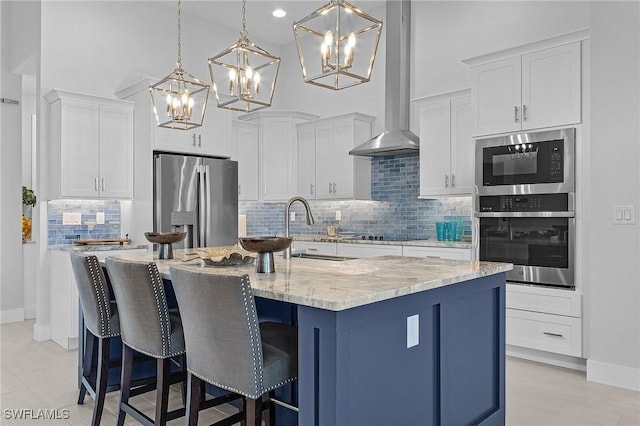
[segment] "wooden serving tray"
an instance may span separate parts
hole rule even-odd
[[[131,241],[127,238],[116,238],[110,239],[106,238],[104,239],[78,239],[74,240],[74,244],[82,244],[86,245],[91,244],[99,244],[118,243],[122,245]]]

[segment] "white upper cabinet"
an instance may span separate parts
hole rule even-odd
[[[259,197],[259,128],[257,124],[244,121],[234,120],[232,128],[233,133],[232,144],[232,159],[238,162],[238,201],[256,201]]]
[[[471,134],[471,101],[469,90],[464,90],[422,99],[415,101],[416,115],[419,121],[420,151],[420,197],[446,196],[453,195],[467,195],[473,193],[474,177],[474,143]]]
[[[298,112],[263,110],[241,116],[238,119],[256,123],[259,127],[259,201],[285,201],[291,197],[298,194],[297,175],[298,171],[297,160],[298,154],[296,125],[317,118],[317,116]]]
[[[581,119],[581,40],[584,36],[583,31],[556,38],[465,61],[472,67],[473,127],[473,135],[477,136],[534,129],[579,123]]]
[[[299,191],[302,196],[314,199],[371,199],[371,158],[353,156],[349,155],[349,151],[358,145],[369,140],[372,136],[373,117],[357,113],[353,113],[314,121],[298,125],[298,175]]]
[[[120,90],[115,94],[120,98],[135,102],[136,112],[136,131],[137,139],[136,144],[148,145],[151,151],[160,151],[196,155],[223,157],[228,158],[232,156],[232,111],[217,108],[215,100],[210,94],[202,126],[187,131],[176,129],[158,127],[156,121],[148,88],[156,81],[146,78]]]
[[[134,131],[133,122],[134,104],[130,102],[108,99],[57,90],[52,90],[45,97],[50,104],[50,129],[51,133],[50,198],[133,198],[133,148]]]

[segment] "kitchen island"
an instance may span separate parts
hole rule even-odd
[[[503,425],[505,414],[505,272],[512,268],[509,264],[388,256],[339,262],[322,260],[293,258],[285,260],[276,255],[276,273],[259,275],[251,265],[234,269],[249,275],[260,313],[261,299],[269,305],[268,314],[297,324],[299,332],[298,424],[342,426],[355,425],[459,425],[468,424]],[[189,263],[181,262],[179,249],[174,260],[154,260],[152,253],[130,253],[118,257],[136,261],[155,261],[164,279],[170,280],[169,267],[175,265],[199,268],[206,273],[216,273],[219,269],[201,266],[198,260]]]

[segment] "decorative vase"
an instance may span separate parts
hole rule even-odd
[[[31,219],[24,214],[22,216],[22,240],[25,241],[30,241],[32,236],[32,223]]]

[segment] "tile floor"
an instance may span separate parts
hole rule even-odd
[[[84,405],[76,405],[77,394],[76,371],[77,351],[66,351],[51,341],[37,342],[32,339],[33,320],[0,325],[0,425],[90,425],[93,406],[93,400],[87,396]],[[562,368],[544,365],[515,358],[507,358],[507,426],[640,426],[640,393],[586,381],[584,373]],[[58,409],[59,418],[68,414],[67,419],[49,420],[11,420],[4,410],[17,408],[46,409]],[[115,425],[118,400],[118,391],[107,395],[102,425]],[[155,394],[136,396],[138,404],[143,406],[148,415],[152,415]],[[222,412],[211,409],[200,415],[200,424],[210,424],[224,416]],[[177,406],[181,403],[180,391],[173,391],[170,400],[170,407]],[[183,424],[182,418],[169,423],[173,425]],[[127,424],[138,424],[127,416]],[[230,412],[235,409],[230,406],[221,409]]]

